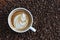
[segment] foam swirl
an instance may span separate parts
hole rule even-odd
[[[22,13],[18,15],[14,18],[14,25],[17,29],[21,29],[26,27],[28,23],[27,17],[26,14]]]

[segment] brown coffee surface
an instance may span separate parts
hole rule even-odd
[[[29,22],[21,29],[21,28],[17,30],[23,30],[21,31],[25,30],[30,27],[32,20],[30,15],[29,12],[28,12],[25,10],[21,10],[14,12],[14,13],[11,18],[11,22],[14,28],[16,28],[14,25],[14,18],[19,15],[24,13],[26,15],[27,19],[25,19]],[[16,20],[22,21],[20,20],[19,19],[21,18],[19,17],[20,18]]]

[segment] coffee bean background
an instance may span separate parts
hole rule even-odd
[[[0,40],[60,40],[60,0],[0,0]],[[8,24],[8,16],[11,11],[16,8],[19,8],[17,7],[22,7],[28,9],[30,11],[31,11],[32,14],[34,19],[33,27],[36,28],[37,31],[35,32],[33,32],[30,30],[26,32],[21,34],[22,33],[17,33],[11,30]]]

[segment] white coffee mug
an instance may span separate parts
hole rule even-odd
[[[12,10],[9,15],[8,18],[8,22],[9,26],[12,30],[16,32],[21,33],[28,31],[29,29],[33,31],[34,32],[36,32],[36,29],[32,27],[33,21],[33,17],[30,11],[24,8],[17,8],[13,10]],[[31,24],[26,30],[20,31],[17,30],[12,27],[11,18],[11,17],[14,13],[15,12],[19,10],[22,10],[20,9],[25,10],[28,12],[29,12],[29,13],[31,16],[32,21]]]

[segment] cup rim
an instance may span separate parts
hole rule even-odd
[[[22,8],[18,7],[20,8],[16,8],[12,10],[8,16],[8,22],[9,26],[12,30],[16,32],[21,33],[25,32],[29,30],[33,23],[33,17],[30,11],[24,8]],[[11,17],[14,13],[16,11],[21,9],[26,10],[28,13],[29,11],[29,15],[30,14],[32,19],[31,26],[26,29],[27,30],[19,31],[16,30],[12,27],[10,26],[12,26],[11,21]]]

